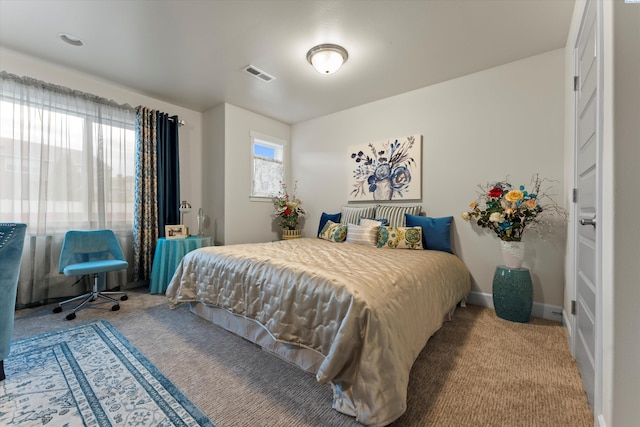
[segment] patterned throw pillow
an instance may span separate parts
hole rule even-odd
[[[343,242],[347,236],[347,225],[338,223],[328,220],[319,235],[320,238],[333,242]]]
[[[324,212],[321,214],[321,218],[319,224],[317,235],[319,236],[319,235],[326,224],[326,223],[329,219],[335,223],[339,223],[340,221],[341,214],[340,213],[334,214],[328,214]]]
[[[365,207],[355,207],[343,206],[341,209],[341,214],[340,223],[345,224],[359,224],[361,218],[369,218],[373,217],[376,208],[375,206]]]
[[[376,246],[377,240],[378,230],[378,226],[370,227],[371,226],[349,224],[345,243],[365,245],[368,246]]]
[[[421,205],[407,206],[393,206],[377,205],[375,215],[376,218],[384,218],[388,219],[388,225],[392,227],[402,227],[406,226],[405,218],[405,214],[415,215],[419,215],[421,209]]]
[[[377,248],[402,249],[423,249],[422,242],[422,228],[418,226],[416,227],[403,227],[381,226],[378,232]]]

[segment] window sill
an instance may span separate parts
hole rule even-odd
[[[251,201],[249,202],[266,202],[271,203],[273,202],[273,198],[271,197],[260,197],[250,196],[249,200]]]

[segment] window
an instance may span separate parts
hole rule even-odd
[[[253,132],[251,133],[252,155],[252,180],[251,197],[260,198],[271,198],[275,196],[280,192],[281,184],[285,179],[285,153],[286,141]]]
[[[90,97],[59,89],[32,85],[8,79],[3,81],[0,97],[1,126],[0,133],[0,180],[3,184],[0,190],[0,221],[17,221],[29,223],[31,233],[46,235],[59,234],[71,228],[106,228],[131,231],[133,220],[135,165],[135,113],[130,109],[100,103]]]
[[[133,253],[132,238],[134,202],[136,113],[133,109],[93,95],[0,71],[0,222],[23,222],[28,224],[21,270],[16,299],[16,307],[22,307],[70,296],[83,291],[73,287],[75,279],[59,274],[57,266],[65,232],[71,229],[89,229],[108,228],[114,230],[125,253],[130,258]],[[127,272],[113,272],[109,275],[119,275],[119,280],[108,280],[107,283],[121,284],[127,281]],[[92,287],[90,281],[81,286]]]

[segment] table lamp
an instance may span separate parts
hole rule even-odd
[[[182,201],[180,205],[179,206],[179,211],[181,216],[181,220],[180,224],[184,226],[184,214],[190,212],[192,207],[187,201]]]

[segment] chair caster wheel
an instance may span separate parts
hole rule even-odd
[[[76,318],[76,314],[75,313],[71,313],[66,316],[67,321],[68,320],[72,320]]]
[[[113,306],[112,306],[111,310],[114,311],[118,311],[120,308],[121,307],[117,304]]]
[[[62,307],[58,306],[53,309],[53,313],[61,313],[63,311]]]
[[[129,298],[128,297],[127,295],[123,295],[120,299],[121,301],[125,301]]]

